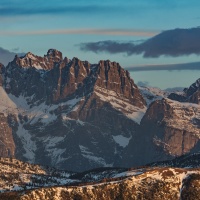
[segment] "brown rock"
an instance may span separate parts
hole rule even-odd
[[[198,122],[193,119],[193,116],[198,114],[199,110],[195,107],[187,107],[186,104],[173,101],[170,101],[166,99],[163,99],[158,101],[153,102],[147,111],[143,119],[142,120],[141,124],[144,128],[147,134],[150,134],[150,138],[154,138],[154,144],[160,147],[164,151],[168,154],[174,156],[179,156],[190,152],[195,146],[199,140],[199,136],[198,135],[200,131],[196,124]]]
[[[197,91],[191,95],[191,97],[189,99],[190,102],[193,103],[200,104],[200,90]]]
[[[15,143],[14,141],[12,132],[13,132],[12,126],[9,125],[9,121],[11,120],[12,116],[7,116],[9,117],[4,116],[4,114],[0,113],[0,124],[1,122],[0,131],[0,157],[14,157],[15,155]]]

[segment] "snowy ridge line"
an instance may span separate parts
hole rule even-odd
[[[145,99],[147,103],[147,107],[148,106],[154,101],[157,100],[161,100],[163,98],[167,98],[170,93],[170,92],[162,90],[158,88],[152,87],[138,86],[140,87],[138,87],[141,93]]]
[[[95,86],[95,90],[94,93],[103,101],[108,102],[116,109],[121,112],[127,117],[129,118],[138,124],[140,124],[141,120],[145,113],[147,109],[146,107],[142,108],[137,107],[131,104],[126,98],[122,98],[116,94],[116,92]],[[107,95],[103,95],[102,92],[105,94]]]

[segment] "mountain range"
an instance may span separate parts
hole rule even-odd
[[[47,165],[61,170],[76,171],[80,172],[100,167],[136,167],[152,162],[167,160],[190,153],[197,153],[200,149],[199,139],[200,135],[200,109],[199,105],[200,99],[200,79],[181,92],[171,92],[163,91],[157,88],[145,87],[138,87],[130,76],[129,72],[121,67],[119,63],[103,60],[96,64],[92,64],[87,61],[82,61],[75,57],[71,59],[64,57],[58,50],[50,49],[44,57],[37,56],[29,52],[21,57],[16,56],[7,66],[0,65],[0,156],[18,159],[29,163]]]

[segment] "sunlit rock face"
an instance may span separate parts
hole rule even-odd
[[[198,102],[191,102],[189,98],[183,102],[182,99],[173,100],[166,98],[172,95],[166,91],[162,91],[157,88],[145,87],[140,87],[140,90],[147,102],[148,108],[143,117],[141,121],[140,126],[138,133],[138,137],[134,138],[134,140],[130,140],[129,144],[125,150],[123,160],[124,166],[135,166],[144,165],[147,163],[169,159],[190,153],[199,152],[200,148],[199,144],[200,128],[200,107]],[[182,92],[173,93],[179,96],[184,96],[186,89]],[[195,88],[191,86],[188,88]],[[193,95],[199,91],[197,90]],[[198,85],[197,83],[192,85]]]
[[[77,58],[69,59],[63,56],[61,52],[51,48],[44,57],[37,56],[29,52],[23,57],[16,57],[5,67],[0,65],[0,106],[1,120],[5,127],[2,131],[2,141],[5,145],[0,145],[0,156],[10,156],[34,163],[46,164],[62,169],[81,171],[99,167],[110,167],[114,166],[127,167],[142,165],[151,162],[169,159],[186,154],[199,151],[200,110],[199,105],[199,80],[182,92],[172,93],[155,88],[147,87],[139,88],[130,77],[129,72],[122,68],[119,63],[103,60],[96,64],[91,64],[87,61],[82,61]],[[5,137],[9,138],[10,143],[6,141]]]
[[[69,59],[65,57],[63,59],[62,53],[54,49],[50,49],[44,57],[37,56],[29,52],[23,57],[15,57],[2,72],[1,100],[8,105],[2,108],[1,113],[5,107],[7,115],[11,113],[15,119],[15,127],[9,126],[12,133],[14,149],[12,155],[17,158],[34,163],[42,163],[59,168],[78,171],[105,166],[116,166],[120,165],[124,150],[128,145],[130,140],[136,137],[139,128],[139,124],[146,110],[146,103],[138,88],[130,77],[129,73],[121,67],[118,63],[108,61],[101,61],[97,64],[91,64],[87,61],[82,61],[77,58]]]

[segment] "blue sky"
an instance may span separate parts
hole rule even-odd
[[[76,56],[83,60],[88,60],[93,63],[103,59],[108,59],[119,62],[124,67],[128,67],[146,65],[176,63],[194,62],[199,61],[199,56],[195,54],[184,56],[179,56],[173,57],[163,55],[157,58],[145,58],[140,54],[133,54],[128,56],[125,52],[114,54],[106,52],[100,52],[96,53],[91,51],[84,51],[80,49],[80,44],[103,41],[131,42],[144,41],[163,31],[178,28],[187,28],[198,27],[200,23],[200,15],[199,11],[200,5],[200,1],[196,0],[167,0],[163,1],[153,0],[100,0],[102,1],[84,0],[71,1],[65,0],[50,0],[46,1],[36,0],[29,1],[25,0],[0,0],[0,27],[1,25],[0,36],[1,48],[14,52],[26,52],[30,51],[38,55],[44,55],[49,48],[55,48],[63,52],[64,55],[70,58]],[[191,74],[191,82],[193,77]]]

